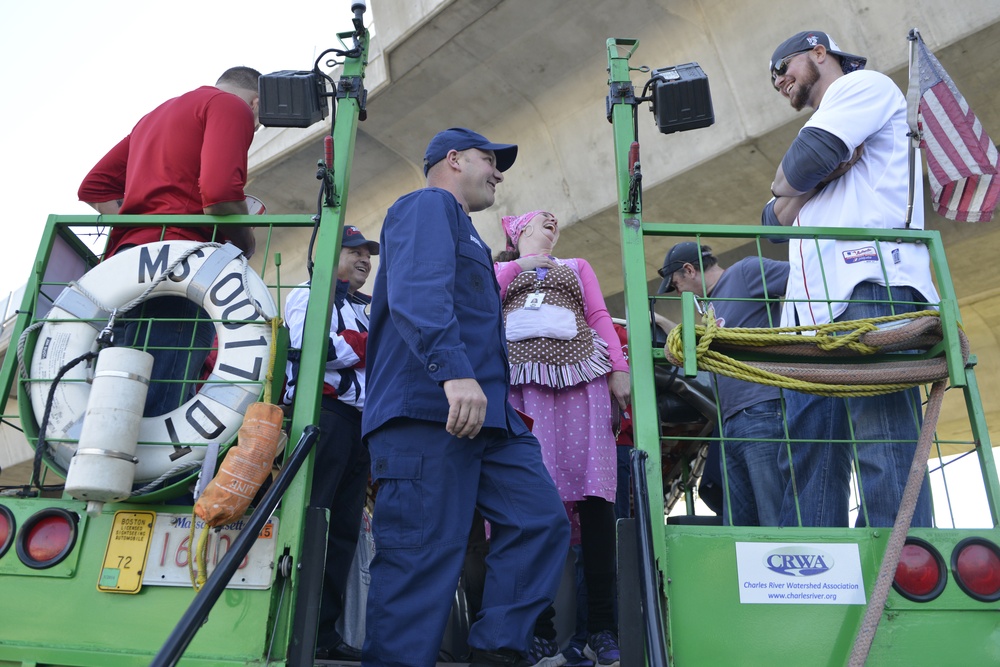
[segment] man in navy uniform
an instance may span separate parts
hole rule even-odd
[[[475,507],[491,524],[491,543],[482,608],[469,634],[473,665],[524,665],[537,616],[555,599],[568,545],[569,527],[558,493],[544,466],[538,442],[509,403],[509,369],[499,294],[490,250],[474,228],[469,214],[493,206],[496,187],[516,158],[517,146],[493,143],[466,128],[452,128],[436,134],[427,147],[423,164],[428,186],[402,197],[389,209],[381,231],[381,259],[374,287],[368,346],[368,397],[363,417],[363,431],[371,452],[373,478],[379,483],[374,522],[376,554],[372,563],[362,664],[382,667],[435,664],[463,562]]]

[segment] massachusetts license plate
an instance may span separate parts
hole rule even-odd
[[[190,543],[191,514],[157,513],[153,529],[148,557],[142,581],[144,585],[191,587],[191,578],[188,565],[205,524],[197,518],[194,546]],[[269,589],[273,577],[278,519],[271,517],[260,532],[249,553],[243,560],[227,586],[231,589]],[[247,520],[240,520],[224,526],[219,532],[209,528],[208,547],[206,561],[209,576],[228,551],[245,525]]]

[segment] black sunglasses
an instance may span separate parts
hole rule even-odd
[[[772,83],[774,83],[779,76],[783,76],[787,71],[790,60],[796,56],[813,50],[812,48],[800,51],[788,55],[783,58],[772,68],[771,73]]]
[[[659,268],[657,271],[661,278],[665,279],[673,275],[676,271],[681,269],[686,263],[692,263],[685,260],[679,260],[675,259],[674,261],[681,261],[681,264],[675,269],[671,271],[667,271],[667,266],[669,266],[670,262]],[[702,258],[712,257],[711,249],[706,247],[706,249],[703,249],[700,254]]]

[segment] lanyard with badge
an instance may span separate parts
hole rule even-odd
[[[536,278],[536,282],[534,287],[535,291],[529,294],[523,307],[529,310],[538,310],[544,301],[545,295],[541,288],[542,282],[545,278],[548,272],[548,267],[539,267],[535,269]]]

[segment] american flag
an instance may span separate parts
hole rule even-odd
[[[1000,178],[998,174],[998,151],[964,98],[939,62],[917,34],[917,60],[919,72],[919,100],[917,115],[921,146],[925,152],[934,208],[940,215],[953,220],[973,222],[990,221],[1000,198]]]

